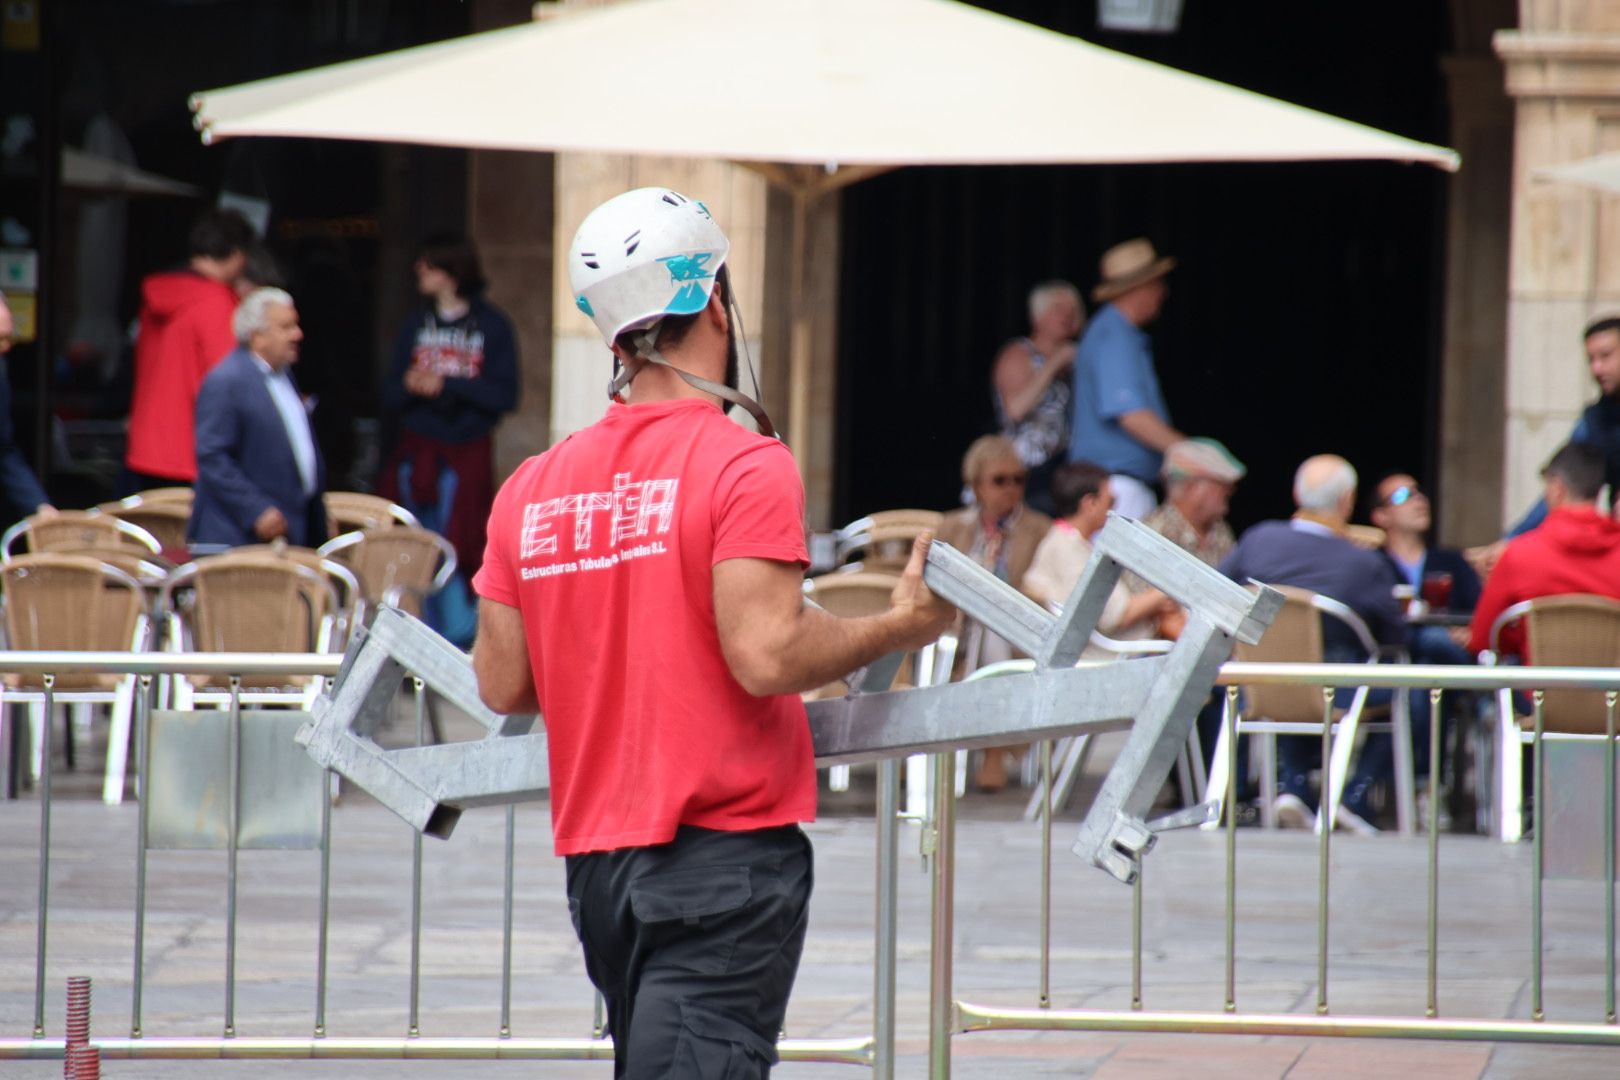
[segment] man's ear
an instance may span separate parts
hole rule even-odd
[[[721,294],[722,290],[717,286],[711,294],[704,311],[708,317],[717,319],[716,328],[723,337],[729,332],[729,312]]]
[[[1569,503],[1569,488],[1562,478],[1554,474],[1544,475],[1544,500],[1549,508],[1556,508]]]

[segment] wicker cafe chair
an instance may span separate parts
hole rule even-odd
[[[153,535],[165,550],[183,550],[187,544],[187,531],[192,505],[190,489],[159,489],[184,493],[184,498],[177,494],[151,498],[143,494],[136,494],[121,500],[101,504],[96,508],[100,512],[141,527]]]
[[[19,539],[23,540],[30,552],[132,547],[156,554],[160,552],[162,544],[149,531],[139,526],[99,512],[70,510],[47,514],[35,514],[17,523],[0,535],[0,562],[9,560]]]
[[[457,565],[455,550],[448,540],[431,530],[401,524],[392,526],[374,527],[344,534],[329,541],[318,550],[323,557],[345,564],[358,576],[367,603],[396,606],[414,615],[420,613],[422,600],[444,588],[455,572]]]
[[[340,607],[336,591],[324,575],[292,559],[270,552],[250,551],[207,557],[178,568],[163,585],[162,606],[169,620],[169,647],[178,651],[297,653],[331,651],[333,617]],[[320,690],[321,679],[309,676],[243,675],[241,685],[257,692],[243,695],[244,702],[265,703],[298,701],[308,707]],[[195,700],[223,704],[229,701],[227,675],[176,677],[173,700],[178,707],[188,708]]]
[[[1481,659],[1490,665],[1499,662],[1499,639],[1503,627],[1522,619],[1529,658],[1534,665],[1611,668],[1620,665],[1620,601],[1587,593],[1540,597],[1510,606],[1497,617],[1490,630],[1490,649]],[[1522,838],[1522,746],[1535,740],[1533,726],[1527,731],[1514,711],[1511,691],[1503,688],[1497,695],[1497,727],[1494,752],[1493,830],[1504,843]],[[1607,729],[1605,694],[1599,690],[1549,690],[1544,693],[1542,714],[1545,737],[1560,739],[1602,739]]]
[[[890,608],[892,592],[900,580],[897,574],[864,571],[821,575],[803,582],[806,597],[830,613],[845,618],[862,617],[882,613]],[[843,696],[849,692],[849,686],[841,680],[818,688],[803,695],[807,702]],[[829,768],[829,788],[834,791],[845,791],[849,787],[850,765],[834,765]],[[896,690],[913,686],[913,658],[908,656],[903,663],[892,685]]]
[[[367,599],[358,577],[351,568],[335,560],[324,557],[316,549],[287,544],[283,539],[267,544],[241,546],[231,549],[231,554],[260,554],[289,561],[305,567],[325,577],[336,591],[339,605],[328,614],[331,626],[317,651],[341,651],[346,647],[349,631],[363,620]]]
[[[1234,725],[1223,725],[1216,744],[1206,790],[1223,794],[1227,785],[1228,740],[1234,735],[1230,729],[1260,735],[1261,821],[1266,828],[1275,828],[1276,774],[1275,738],[1278,734],[1320,738],[1324,710],[1322,690],[1317,686],[1258,685],[1245,686],[1246,716],[1234,717]],[[1398,831],[1411,835],[1415,826],[1413,761],[1407,693],[1393,692],[1391,705],[1367,707],[1368,686],[1358,687],[1348,708],[1335,708],[1330,758],[1323,765],[1322,793],[1318,805],[1326,808],[1329,825],[1335,820],[1359,730],[1389,732],[1393,740]],[[1323,619],[1332,617],[1350,628],[1367,654],[1369,664],[1379,663],[1380,649],[1364,622],[1346,605],[1327,597],[1296,587],[1272,586],[1284,595],[1285,603],[1259,644],[1236,643],[1234,659],[1265,663],[1323,663]],[[1321,827],[1323,816],[1319,810],[1316,826]]]
[[[150,625],[147,592],[133,576],[95,557],[51,552],[17,556],[0,568],[0,586],[4,599],[7,647],[14,650],[42,651],[87,650],[117,652],[144,651],[149,637]],[[103,702],[112,706],[103,794],[104,802],[115,803],[122,801],[135,691],[134,675],[64,672],[54,677],[54,700],[77,707]],[[42,769],[42,724],[51,720],[44,716],[43,675],[11,673],[4,676],[4,700],[29,702],[31,715],[33,776],[37,779]],[[67,746],[71,763],[73,734],[70,726]]]
[[[420,522],[408,509],[380,496],[359,492],[327,492],[324,496],[324,503],[327,513],[337,522],[339,533],[399,525],[419,528]]]
[[[944,515],[934,511],[915,509],[898,509],[873,513],[848,524],[835,532],[835,562],[840,565],[850,564],[859,555],[859,569],[884,572],[897,572],[903,569],[909,558],[912,543],[922,531],[938,529]]]

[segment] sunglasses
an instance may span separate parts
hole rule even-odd
[[[1403,505],[1414,497],[1423,493],[1416,485],[1402,485],[1391,492],[1385,500],[1385,505],[1394,507]]]
[[[1021,473],[1014,474],[995,474],[986,478],[988,483],[995,487],[1018,486],[1026,485],[1027,474]]]

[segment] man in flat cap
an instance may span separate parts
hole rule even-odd
[[[1217,439],[1196,436],[1173,444],[1165,451],[1162,471],[1166,493],[1165,501],[1141,522],[1212,567],[1218,565],[1235,545],[1235,536],[1225,517],[1237,482],[1246,475],[1246,467]]]
[[[1171,425],[1154,367],[1150,340],[1143,328],[1158,318],[1168,292],[1165,277],[1175,265],[1174,258],[1160,257],[1149,240],[1140,237],[1111,247],[1100,259],[1100,282],[1093,291],[1093,299],[1102,305],[1087,326],[1079,345],[1073,376],[1074,412],[1068,459],[1096,462],[1111,473],[1118,514],[1141,519],[1154,509],[1157,499],[1153,486],[1161,470],[1163,452],[1186,437]]]

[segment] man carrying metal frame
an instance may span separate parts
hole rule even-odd
[[[835,680],[889,652],[918,648],[938,637],[955,613],[922,584],[928,537],[918,540],[888,613],[840,620],[803,603],[803,489],[789,451],[773,437],[762,408],[737,391],[736,314],[725,266],[730,244],[702,203],[650,187],[613,198],[585,218],[568,257],[575,302],[599,327],[618,365],[605,418],[521,466],[496,497],[483,569],[473,581],[482,601],[474,663],[482,700],[498,713],[541,710],[548,729],[554,848],[567,859],[569,905],[591,978],[606,998],[618,1076],[766,1076],[805,935],[813,858],[799,823],[814,818],[816,791],[809,725],[797,693]],[[765,434],[754,434],[724,417],[728,402],[745,408]]]

